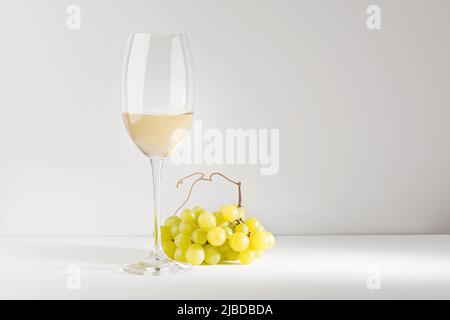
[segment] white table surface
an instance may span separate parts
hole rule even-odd
[[[76,238],[0,237],[0,298],[51,299],[315,299],[338,299],[443,298],[450,299],[450,235],[420,235],[415,236],[317,236],[277,237],[277,245],[256,262],[248,266],[235,265],[201,266],[186,274],[166,277],[146,277],[123,274],[115,270],[119,265],[138,259],[145,255],[149,240],[145,238]],[[68,270],[80,270],[80,289],[69,289],[67,283],[74,279]],[[367,289],[368,278],[370,283],[380,283],[381,289]]]

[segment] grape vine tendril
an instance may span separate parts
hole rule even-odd
[[[189,189],[187,197],[183,203],[176,210],[173,215],[177,215],[180,210],[189,200],[191,196],[194,187],[198,182],[203,181],[213,182],[212,179],[215,176],[219,176],[228,181],[234,184],[238,187],[238,202],[237,207],[240,208],[242,204],[241,182],[237,182],[218,172],[216,172],[209,174],[201,172],[195,172],[178,180],[176,185],[177,189],[180,185],[182,185],[185,180],[190,178],[196,175],[200,175],[201,176],[194,180]]]

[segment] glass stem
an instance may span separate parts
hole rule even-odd
[[[152,168],[153,186],[154,213],[153,214],[154,225],[153,236],[154,243],[153,244],[153,248],[156,250],[161,250],[160,228],[161,210],[160,203],[161,205],[161,197],[160,193],[161,187],[161,181],[163,164],[165,159],[163,158],[150,158],[151,168]]]

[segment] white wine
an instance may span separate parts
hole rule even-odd
[[[192,113],[164,114],[138,114],[123,112],[123,119],[126,127],[131,137],[138,148],[146,155],[150,157],[167,157],[183,139],[187,134],[192,122]]]

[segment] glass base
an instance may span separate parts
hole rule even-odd
[[[123,266],[122,270],[125,272],[138,275],[153,275],[157,276],[166,275],[170,275],[183,273],[191,270],[192,266],[188,264],[181,263],[173,260],[167,257],[163,251],[159,249],[153,249],[148,257],[140,261]]]

